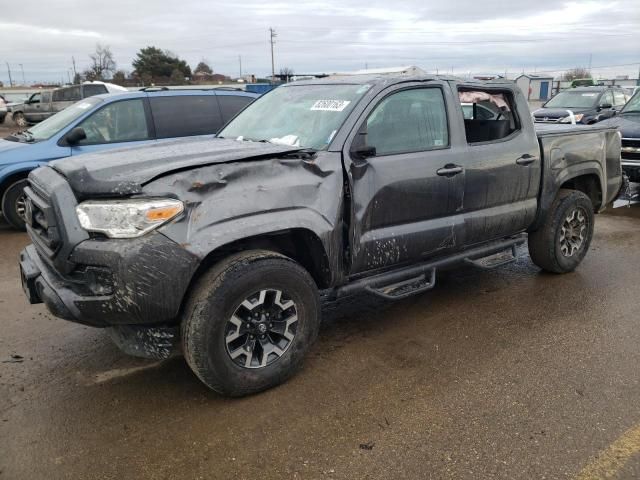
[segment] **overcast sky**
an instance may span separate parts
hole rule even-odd
[[[14,80],[22,82],[21,63],[27,82],[66,80],[73,55],[80,71],[89,65],[88,55],[98,42],[111,47],[119,68],[132,71],[131,62],[139,48],[151,45],[170,50],[194,66],[204,57],[216,72],[237,77],[241,55],[243,73],[269,74],[271,69],[268,28],[273,27],[278,35],[275,50],[276,71],[285,65],[298,73],[331,72],[400,65],[417,65],[431,72],[466,74],[470,72],[519,74],[523,71],[560,73],[567,68],[592,65],[595,77],[628,74],[637,78],[640,62],[640,0],[608,0],[567,2],[560,0],[411,0],[407,1],[347,0],[310,1],[298,0],[207,2],[199,0],[55,0],[23,0],[9,4],[9,0],[0,0],[5,4],[0,17],[0,81],[9,83],[5,61],[10,64]]]

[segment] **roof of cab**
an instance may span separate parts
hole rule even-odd
[[[437,80],[440,81],[454,81],[465,85],[492,86],[500,85],[509,86],[513,86],[515,81],[502,79],[489,80],[485,81],[481,80],[468,80],[453,76],[435,75],[413,75],[391,74],[349,74],[345,75],[334,75],[322,78],[297,81],[282,85],[278,88],[307,85],[345,84],[360,85],[386,85],[407,82],[425,82]]]

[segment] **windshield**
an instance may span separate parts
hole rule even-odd
[[[600,92],[576,91],[566,91],[560,93],[550,100],[544,105],[544,108],[589,108],[594,107],[597,99]]]
[[[326,84],[324,85],[292,85],[278,88],[253,102],[219,133],[220,137],[254,141],[261,141],[319,150],[327,148],[336,132],[358,101],[370,87],[370,85],[350,85]]]
[[[627,103],[621,111],[621,113],[629,113],[631,112],[640,113],[640,89]]]
[[[32,141],[41,141],[49,139],[89,110],[97,104],[103,101],[94,97],[86,99],[82,100],[59,112],[38,124],[30,128],[27,132],[31,134]]]

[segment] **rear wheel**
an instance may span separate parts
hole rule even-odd
[[[529,251],[533,262],[546,271],[557,273],[564,273],[572,271],[579,265],[584,258],[589,248],[593,236],[594,226],[594,212],[592,203],[588,196],[579,191],[562,189],[552,206],[544,225],[538,230],[529,234]]]
[[[5,191],[3,195],[1,204],[2,212],[5,218],[10,225],[15,228],[21,230],[25,230],[25,198],[24,189],[28,184],[27,179],[20,179],[10,185]]]
[[[19,112],[15,112],[12,117],[14,122],[18,127],[23,128],[27,127],[28,123],[23,113]]]
[[[186,360],[198,377],[210,388],[224,395],[240,396],[260,391],[284,382],[300,368],[303,358],[317,336],[320,317],[320,304],[316,285],[307,271],[290,259],[272,252],[255,250],[234,255],[216,265],[200,279],[185,309],[182,324],[182,341]]]

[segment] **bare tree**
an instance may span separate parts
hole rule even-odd
[[[96,49],[95,53],[88,55],[91,59],[92,63],[91,67],[84,72],[88,80],[101,80],[110,78],[116,69],[116,64],[109,46],[102,46],[100,43],[96,44]]]
[[[583,67],[577,67],[572,69],[568,70],[562,75],[562,79],[566,81],[572,81],[578,79],[591,78],[591,74],[589,70]]]
[[[294,70],[288,67],[284,67],[280,69],[279,74],[279,75],[281,79],[287,81],[285,82],[289,82],[290,78],[294,75]]]

